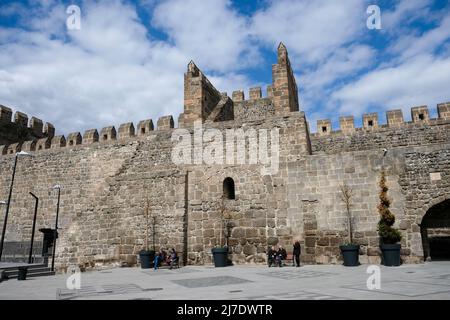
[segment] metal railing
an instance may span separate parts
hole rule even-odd
[[[29,258],[30,249],[31,241],[9,241],[4,243],[3,252],[2,262],[23,262],[27,263]],[[41,262],[44,258],[42,255],[42,248],[43,244],[42,241],[34,241],[32,253],[32,263]]]

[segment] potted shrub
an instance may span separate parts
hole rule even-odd
[[[215,267],[226,267],[228,264],[228,252],[227,239],[226,244],[222,246],[222,241],[224,233],[226,239],[228,238],[229,230],[230,223],[229,222],[230,217],[228,212],[225,209],[223,197],[222,198],[222,204],[220,210],[220,228],[219,245],[213,248],[212,249],[213,260]]]
[[[228,264],[228,247],[224,246],[225,247],[216,246],[218,247],[212,248],[213,259],[215,268],[216,267],[226,267]]]
[[[344,266],[359,266],[359,251],[360,247],[359,244],[353,243],[353,232],[351,211],[350,209],[351,207],[352,189],[348,187],[349,186],[345,184],[341,186],[341,199],[346,206],[347,220],[348,238],[348,242],[340,246],[340,248],[343,258],[344,262]]]
[[[401,237],[399,230],[393,227],[395,220],[395,216],[389,209],[390,205],[390,201],[387,195],[388,189],[384,170],[382,170],[379,185],[380,189],[378,210],[380,215],[380,219],[378,223],[378,231],[380,239],[380,247],[382,254],[382,263],[386,266],[400,266],[400,254],[401,244],[399,244]]]
[[[146,269],[151,268],[151,265],[154,260],[155,250],[154,246],[155,244],[155,217],[152,217],[153,250],[149,250],[149,227],[150,217],[149,210],[150,212],[149,205],[149,200],[147,196],[145,210],[144,212],[146,225],[145,230],[145,247],[139,253],[140,260],[141,264],[141,268]]]

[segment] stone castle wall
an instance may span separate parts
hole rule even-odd
[[[32,192],[41,198],[36,229],[54,226],[56,206],[56,195],[50,190],[54,184],[62,185],[60,233],[57,264],[62,267],[75,263],[89,267],[97,263],[120,263],[135,264],[138,251],[143,248],[145,229],[144,209],[146,196],[150,198],[151,210],[157,220],[156,247],[175,247],[189,263],[207,262],[209,258],[203,254],[209,251],[219,240],[222,230],[217,222],[211,226],[211,222],[219,215],[217,209],[222,193],[222,178],[229,175],[235,179],[237,199],[229,204],[234,216],[235,228],[229,244],[240,241],[235,250],[240,259],[245,261],[244,248],[248,251],[250,243],[261,253],[266,245],[263,238],[256,241],[260,234],[252,234],[257,226],[265,231],[260,218],[255,225],[252,221],[258,210],[267,211],[267,205],[261,206],[258,201],[271,202],[254,199],[266,189],[255,188],[255,183],[262,180],[259,165],[201,166],[176,166],[170,162],[173,148],[171,137],[172,129],[161,129],[145,135],[94,142],[74,144],[34,151],[32,158],[20,158],[18,167],[6,237],[8,241],[28,241],[31,234],[32,205],[33,200],[27,193]],[[278,118],[254,123],[253,129],[280,127],[280,158],[291,161],[308,151],[305,139],[306,124],[303,113],[296,113],[288,120]],[[2,170],[0,194],[7,196],[13,155],[4,155],[0,160]],[[236,121],[214,123],[214,128],[223,130],[242,127]],[[269,234],[276,234],[273,216]],[[303,134],[292,133],[303,129]],[[272,207],[282,206],[273,202]],[[200,211],[201,222],[197,223]]]
[[[117,131],[114,126],[71,133],[65,136],[44,137],[0,147],[0,200],[7,199],[15,151],[29,151],[34,157],[19,157],[6,237],[7,241],[29,241],[34,202],[29,191],[40,197],[37,229],[54,226],[57,198],[52,186],[61,185],[60,235],[57,246],[57,269],[63,270],[73,263],[87,269],[101,264],[116,265],[136,265],[138,252],[144,247],[146,222],[145,213],[146,199],[150,204],[150,215],[155,218],[156,227],[150,227],[150,247],[176,248],[185,264],[211,263],[211,248],[226,243],[222,215],[225,210],[229,216],[230,226],[228,244],[234,263],[264,263],[268,245],[282,244],[290,251],[293,240],[300,240],[303,249],[302,260],[306,263],[341,263],[339,245],[347,242],[346,211],[340,196],[340,186],[346,184],[353,190],[352,207],[354,238],[361,246],[360,257],[362,263],[378,263],[380,259],[377,225],[378,183],[381,170],[385,170],[397,226],[402,234],[402,257],[405,262],[420,262],[424,255],[420,225],[425,214],[433,206],[450,198],[450,104],[439,104],[437,119],[429,119],[427,107],[412,108],[412,123],[404,122],[400,111],[388,111],[386,125],[378,125],[378,114],[363,115],[363,128],[354,128],[353,117],[341,117],[341,129],[333,132],[330,120],[319,120],[317,133],[310,134],[304,112],[298,112],[297,89],[285,47],[280,45],[277,63],[273,67],[273,84],[267,88],[267,97],[262,97],[260,88],[252,88],[247,101],[242,91],[234,91],[231,98],[215,89],[193,62],[189,63],[185,79],[185,109],[178,119],[178,131],[172,116],[161,117],[156,123],[156,131],[152,120],[121,124]],[[200,152],[193,147],[198,123],[203,123],[204,128],[215,129],[225,142],[229,129],[239,133],[237,138],[246,139],[244,164],[237,163],[237,147],[232,152],[234,162],[194,162]],[[279,130],[279,166],[275,172],[263,174],[263,164],[249,162],[258,150],[252,147],[256,141],[264,141],[261,130],[267,133],[269,151],[274,143],[271,136],[272,130]],[[173,153],[178,140],[173,138],[175,132],[184,134],[185,144],[192,147],[188,163],[173,162]],[[223,181],[231,177],[235,184],[235,199],[223,199]],[[203,141],[202,151],[213,149],[215,139]],[[225,143],[222,153],[228,156]]]

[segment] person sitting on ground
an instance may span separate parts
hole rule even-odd
[[[169,261],[170,269],[172,269],[174,265],[178,263],[178,257],[176,252],[174,248],[172,248],[171,251],[169,258]]]
[[[274,263],[275,265],[276,259],[276,253],[277,253],[274,246],[270,247],[267,254],[268,258],[268,266],[271,267]]]

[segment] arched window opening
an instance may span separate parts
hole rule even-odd
[[[233,179],[229,177],[227,177],[223,182],[223,194],[225,199],[235,199],[235,184]]]

